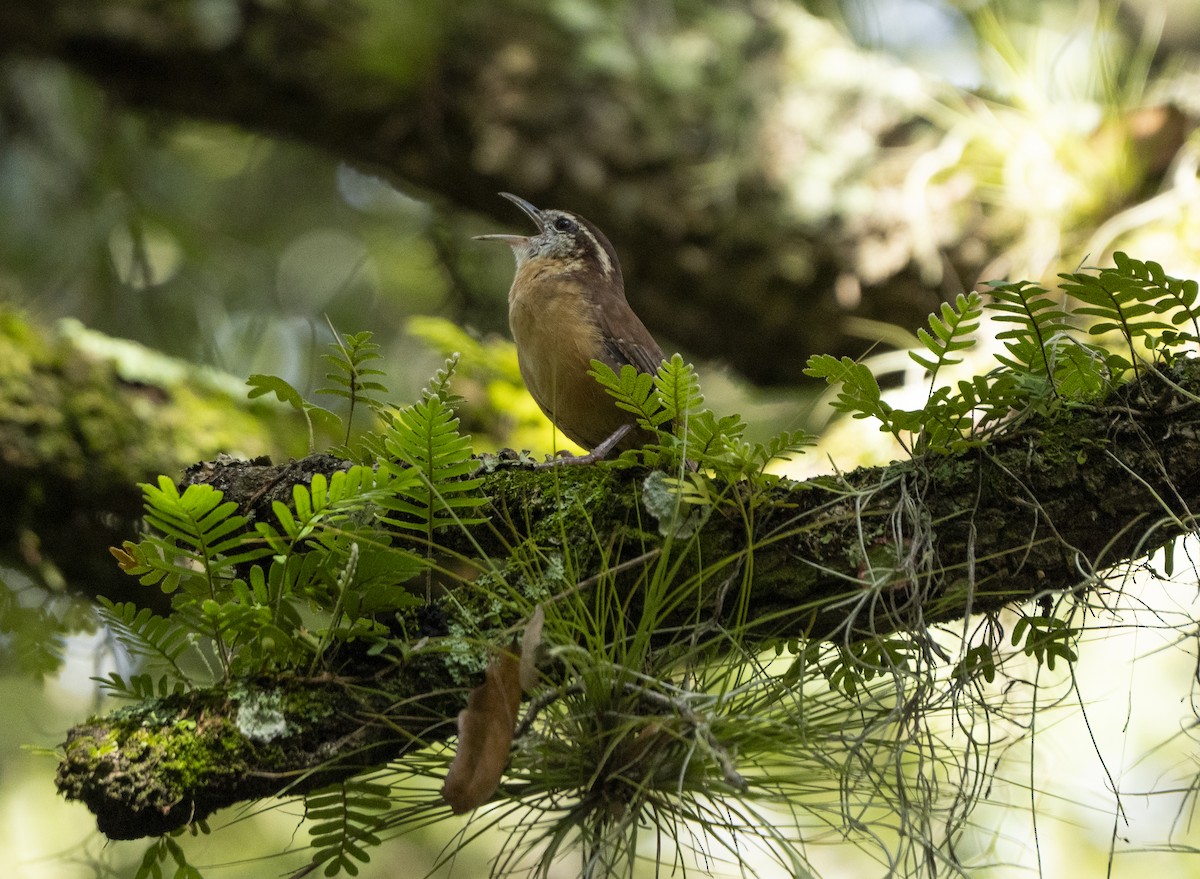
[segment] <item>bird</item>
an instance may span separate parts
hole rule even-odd
[[[555,209],[540,210],[519,196],[504,192],[499,195],[517,205],[537,226],[537,234],[527,236],[504,234],[479,235],[476,239],[503,242],[511,246],[517,266],[508,297],[510,327],[516,345],[520,372],[531,394],[543,412],[570,439],[591,453],[575,460],[597,460],[611,452],[639,448],[655,440],[654,433],[637,426],[633,415],[617,407],[614,400],[589,373],[591,360],[602,361],[619,374],[626,363],[645,373],[655,374],[664,360],[664,352],[627,302],[619,259],[609,240],[595,224],[572,212]]]

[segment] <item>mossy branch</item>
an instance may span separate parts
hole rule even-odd
[[[130,536],[141,513],[137,483],[178,469],[199,456],[218,454],[222,449],[251,448],[275,453],[299,446],[284,439],[296,430],[278,410],[244,401],[238,381],[215,371],[169,358],[139,345],[86,329],[74,321],[61,321],[52,328],[41,327],[15,307],[0,302],[0,494],[4,499],[4,514],[0,516],[0,563],[36,572],[45,583],[65,582],[78,592],[121,600],[131,597],[131,581],[107,560],[106,548]]]
[[[1030,600],[1041,593],[1094,587],[1105,570],[1148,553],[1193,528],[1190,510],[1200,507],[1200,371],[1194,360],[1179,359],[1168,375],[1151,374],[1118,390],[1100,405],[1064,408],[1054,417],[1032,417],[977,448],[802,482],[771,484],[739,500],[756,511],[750,533],[744,517],[712,514],[699,530],[696,557],[734,562],[704,575],[695,601],[663,617],[664,639],[699,628],[726,629],[737,606],[739,646],[752,650],[777,638],[802,637],[843,641],[924,627]],[[235,682],[233,688],[174,695],[87,721],[70,732],[57,782],[66,796],[86,802],[106,834],[119,839],[162,833],[242,800],[302,792],[402,756],[407,749],[452,736],[455,718],[484,665],[447,646],[447,633],[464,626],[500,644],[522,620],[497,611],[485,578],[501,578],[511,589],[527,591],[527,606],[546,600],[546,583],[527,576],[529,547],[577,546],[569,589],[588,589],[605,568],[630,583],[629,615],[638,615],[637,573],[667,545],[642,505],[645,472],[606,465],[534,471],[517,462],[492,462],[481,476],[491,501],[491,522],[471,525],[443,544],[469,558],[485,552],[501,566],[459,589],[447,587],[401,621],[411,649],[402,657],[358,657],[345,674],[307,679],[284,677]],[[346,466],[339,458],[317,456],[280,467],[234,463],[194,467],[187,479],[216,485],[250,517],[267,516],[272,501],[291,499],[293,483]],[[753,569],[747,601],[726,601],[731,568]],[[630,535],[624,555],[596,546],[594,535]],[[918,533],[927,534],[925,564],[912,561]]]

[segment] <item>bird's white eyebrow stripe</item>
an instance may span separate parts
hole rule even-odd
[[[579,230],[587,236],[600,263],[603,274],[606,278],[611,277],[613,268],[612,262],[605,247],[604,248],[584,223],[579,223]]]

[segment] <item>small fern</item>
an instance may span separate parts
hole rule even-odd
[[[1091,334],[1098,335],[1115,331],[1121,335],[1129,354],[1128,365],[1136,375],[1140,375],[1137,345],[1140,341],[1153,349],[1163,332],[1176,332],[1174,323],[1161,318],[1170,312],[1175,312],[1175,319],[1196,322],[1196,316],[1192,308],[1195,300],[1194,285],[1170,279],[1172,290],[1165,287],[1168,280],[1160,266],[1134,261],[1122,253],[1115,257],[1116,268],[1099,270],[1095,275],[1081,272],[1059,275],[1063,280],[1062,289],[1085,305],[1075,308],[1074,314],[1097,318],[1088,329]]]
[[[118,641],[132,656],[147,657],[166,665],[176,680],[183,682],[188,680],[188,676],[179,663],[180,658],[194,646],[194,633],[179,621],[162,617],[145,608],[140,609],[132,602],[115,603],[104,596],[98,596],[97,613]]]
[[[919,417],[913,417],[912,413],[897,409],[883,400],[881,389],[875,376],[867,366],[844,356],[840,358],[830,355],[820,354],[809,357],[804,373],[811,377],[824,379],[830,386],[837,388],[837,395],[831,404],[834,409],[858,419],[874,418],[880,423],[880,430],[890,433],[904,446],[902,435],[904,431],[919,428],[921,424]]]
[[[356,877],[360,865],[369,862],[369,849],[381,844],[379,833],[384,825],[384,814],[390,807],[388,786],[351,779],[308,795],[305,804],[305,816],[309,823],[309,832],[313,849],[312,866],[317,867],[324,865],[323,875],[330,877],[343,873]]]
[[[156,680],[150,673],[143,673],[126,677],[116,672],[110,672],[107,676],[90,678],[95,682],[110,696],[136,701],[155,699],[186,692],[191,688],[190,681],[180,680],[169,674],[162,674]]]
[[[1078,657],[1074,645],[1078,638],[1081,630],[1070,626],[1063,620],[1053,617],[1030,616],[1024,615],[1019,618],[1013,628],[1011,639],[1012,645],[1021,648],[1026,655],[1034,657],[1039,665],[1043,664],[1050,670],[1054,670],[1057,660],[1062,659],[1069,664],[1075,662]]]
[[[811,377],[823,379],[832,386],[837,386],[837,396],[832,405],[834,409],[860,419],[874,417],[882,423],[887,422],[893,407],[882,400],[882,393],[877,380],[868,367],[845,356],[838,358],[831,355],[821,354],[810,357],[804,373]]]
[[[171,594],[173,613],[168,620],[129,604],[112,605],[101,612],[105,621],[130,653],[166,670],[172,679],[188,680],[179,663],[189,647],[196,658],[215,655],[220,665],[213,675],[225,679],[308,663],[312,672],[331,661],[331,645],[358,639],[385,640],[390,631],[379,619],[421,600],[399,586],[426,568],[422,559],[392,547],[376,516],[386,490],[369,467],[353,467],[328,478],[316,474],[309,487],[295,486],[292,506],[275,504],[278,525],[259,521],[253,530],[212,487],[195,485],[180,495],[168,479],[144,487],[148,523],[157,532],[112,551],[125,571]],[[112,679],[111,689],[136,692],[140,682]],[[270,555],[268,567],[255,562]]]
[[[149,845],[135,874],[133,879],[164,879],[164,875],[169,875],[170,879],[202,879],[202,875],[196,867],[189,863],[181,845],[174,839],[183,831],[178,831],[172,835],[160,837]],[[164,874],[163,867],[169,859],[174,862],[174,868],[168,868],[170,874]]]
[[[983,309],[982,300],[978,293],[973,292],[968,295],[959,294],[954,304],[942,303],[940,314],[931,314],[928,319],[932,333],[920,327],[917,332],[918,338],[932,357],[913,351],[908,352],[911,359],[929,371],[931,387],[935,385],[941,367],[961,363],[962,358],[954,356],[975,346],[974,334],[978,328]]]
[[[698,411],[705,401],[700,389],[699,377],[693,366],[685,362],[677,352],[670,359],[662,363],[653,379],[654,389],[653,398],[659,405],[659,410],[650,421],[655,427],[673,421],[686,422],[690,414]]]
[[[310,453],[316,450],[316,428],[333,433],[344,427],[343,446],[336,451],[344,457],[352,457],[350,446],[352,424],[359,404],[363,405],[373,413],[379,414],[386,407],[381,397],[388,389],[376,377],[385,375],[384,371],[366,365],[381,358],[378,344],[372,341],[373,334],[368,332],[340,335],[330,326],[335,336],[329,351],[321,356],[332,368],[324,375],[329,385],[316,390],[316,394],[348,400],[348,410],[345,420],[324,407],[305,399],[302,393],[281,377],[255,373],[247,379],[250,400],[272,393],[303,416],[307,427]]]
[[[775,460],[791,460],[795,455],[803,454],[806,449],[816,443],[817,438],[803,429],[783,432],[772,437],[764,443],[754,443],[747,448],[746,462],[756,466],[760,475]]]
[[[977,437],[982,437],[1027,404],[1028,398],[1027,389],[1012,372],[1000,369],[983,376],[975,376],[969,380],[960,380],[957,384],[957,394],[962,410],[967,413],[973,426],[972,433]]]
[[[385,375],[384,371],[366,366],[369,362],[381,359],[378,344],[371,341],[373,334],[367,331],[339,336],[335,332],[334,350],[321,356],[333,369],[324,376],[333,386],[318,389],[315,393],[336,396],[350,401],[345,423],[345,434],[343,442],[347,447],[350,443],[351,427],[356,408],[361,403],[372,412],[380,412],[385,404],[375,395],[387,393],[387,387],[373,377]]]
[[[1200,285],[1193,279],[1180,279],[1167,275],[1159,263],[1134,259],[1119,251],[1114,254],[1115,268],[1111,271],[1139,285],[1146,300],[1155,304],[1156,313],[1167,317],[1172,327],[1190,324],[1190,332],[1164,328],[1158,335],[1149,335],[1144,340],[1149,347],[1158,349],[1171,348],[1183,344],[1200,342],[1200,312],[1197,308],[1197,301],[1200,296]]]
[[[662,401],[656,392],[655,377],[647,373],[641,373],[632,365],[624,363],[619,374],[606,364],[598,360],[592,360],[589,374],[598,381],[613,398],[617,407],[634,415],[638,425],[645,429],[655,429],[671,420],[672,414],[665,409]]]
[[[336,430],[342,420],[331,411],[306,400],[300,392],[281,377],[262,374],[251,374],[245,383],[251,388],[247,395],[250,400],[273,393],[276,398],[290,406],[304,417],[308,433],[309,449],[310,453],[316,450],[316,427],[320,425],[323,429]]]
[[[399,528],[424,533],[428,546],[432,546],[434,531],[454,525],[471,524],[483,521],[473,515],[487,500],[480,490],[482,479],[471,475],[479,468],[472,456],[470,437],[458,433],[459,422],[452,407],[458,399],[448,391],[456,362],[452,357],[423,393],[420,401],[393,414],[382,442],[388,457],[379,460],[380,471],[388,478],[387,492],[379,501],[391,513],[385,521]]]
[[[687,460],[689,467],[711,472],[727,483],[746,478],[761,478],[772,461],[790,458],[813,441],[804,431],[786,432],[765,443],[749,444],[742,439],[747,424],[737,415],[717,417],[711,410],[703,409],[704,399],[695,367],[676,354],[662,363],[655,375],[639,373],[631,365],[624,365],[619,374],[600,361],[593,361],[590,373],[614,399],[618,407],[634,415],[640,428],[658,431],[661,442],[628,454],[649,466],[675,470]]]
[[[156,486],[142,483],[146,523],[162,535],[147,538],[136,556],[131,550],[131,544],[126,544],[124,557],[118,556],[127,572],[140,575],[143,585],[158,584],[164,592],[172,593],[182,584],[191,584],[192,591],[206,597],[213,597],[219,589],[219,580],[229,575],[235,566],[249,562],[268,554],[270,550],[259,545],[247,545],[244,535],[248,519],[236,514],[237,504],[223,501],[222,493],[208,485],[196,484],[188,486],[182,496],[169,478],[160,475]],[[200,584],[192,574],[198,571],[204,572]]]
[[[1054,339],[1069,335],[1072,331],[1069,315],[1054,302],[1044,288],[1024,281],[1012,283],[993,282],[988,284],[993,300],[987,305],[993,320],[1009,326],[995,337],[1004,344],[1007,354],[996,354],[1001,364],[1016,373],[1042,376],[1054,397],[1059,395],[1053,368],[1047,355],[1048,347]]]
[[[959,680],[974,680],[981,677],[988,683],[993,683],[997,675],[998,656],[990,644],[978,644],[968,649],[953,669],[952,677]]]
[[[821,354],[810,358],[805,374],[824,379],[838,390],[833,407],[856,418],[874,418],[906,448],[905,435],[916,434],[912,453],[956,451],[976,442],[1000,424],[1032,411],[1048,412],[1056,405],[1092,400],[1105,394],[1130,369],[1138,370],[1137,342],[1167,359],[1196,339],[1200,316],[1195,306],[1200,296],[1196,283],[1169,278],[1157,264],[1138,262],[1118,252],[1115,269],[1063,275],[1062,291],[1084,304],[1071,312],[1045,289],[1029,282],[991,282],[988,303],[975,294],[960,297],[929,318],[930,331],[918,331],[923,350],[909,353],[911,358],[930,372],[930,385],[925,405],[920,410],[899,410],[885,401],[877,381],[865,364]],[[962,359],[957,356],[968,348],[985,310],[1004,328],[996,336],[1005,346],[996,356],[1001,366],[986,375],[960,380],[954,387],[937,385],[939,370]],[[1127,358],[1076,337],[1077,317],[1096,319],[1088,331],[1093,335],[1117,330],[1126,341]],[[1187,323],[1191,331],[1175,329]]]
[[[293,486],[291,506],[277,501],[271,507],[283,531],[266,522],[256,523],[256,530],[266,541],[272,552],[286,553],[308,543],[331,548],[338,541],[344,541],[348,529],[369,524],[369,517],[363,517],[363,512],[383,498],[385,490],[378,482],[371,467],[356,465],[327,477],[321,473],[314,474],[309,485],[297,484]]]

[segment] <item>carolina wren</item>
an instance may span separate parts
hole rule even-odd
[[[503,241],[511,246],[516,260],[516,273],[508,295],[510,327],[516,344],[520,371],[529,391],[544,413],[572,440],[602,458],[612,447],[621,450],[639,447],[654,439],[650,432],[637,428],[631,414],[619,409],[600,384],[587,374],[592,359],[602,361],[619,373],[622,366],[629,363],[642,372],[655,373],[664,359],[663,352],[626,300],[621,270],[613,246],[594,224],[575,214],[560,210],[540,210],[515,194],[499,193],[526,213],[539,228],[534,236],[499,234],[476,236],[482,240]]]

